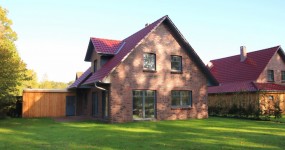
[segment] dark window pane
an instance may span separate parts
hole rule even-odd
[[[281,80],[284,81],[285,81],[285,71],[281,71]]]
[[[147,53],[143,55],[144,60],[143,69],[150,70],[155,70],[156,69],[155,64],[156,66],[155,61],[155,54],[154,54]]]
[[[143,104],[143,95],[141,95],[142,93],[142,91],[133,91],[133,118],[142,118],[143,116],[143,108],[142,110]]]
[[[154,107],[154,96],[150,97],[145,97],[145,118],[154,118],[154,110],[155,112]]]
[[[267,74],[268,72],[268,81],[274,81],[274,71],[272,70],[268,70]]]
[[[178,91],[172,91],[171,95],[172,94],[171,96],[172,100],[172,106],[180,106],[180,92]]]
[[[172,91],[171,96],[172,100],[171,102],[172,106],[192,106],[192,92],[190,91]]]
[[[97,70],[97,60],[94,60],[93,66],[94,68],[93,67],[95,73]]]
[[[136,90],[134,91],[133,92],[133,117],[134,119],[145,118],[154,118],[155,116],[155,91],[147,90]]]
[[[171,70],[174,71],[182,71],[182,57],[180,56],[171,56]]]

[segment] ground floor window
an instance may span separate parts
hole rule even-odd
[[[188,106],[192,106],[192,91],[181,91],[175,90],[171,92],[172,106],[179,107]]]
[[[103,117],[106,118],[108,117],[108,107],[109,109],[108,105],[109,107],[108,100],[108,91],[102,91],[102,106],[103,110],[102,108],[103,112]]]
[[[136,119],[154,118],[155,116],[155,98],[156,92],[152,90],[134,90],[133,93],[133,118]]]
[[[92,115],[94,116],[98,115],[98,111],[99,113],[98,108],[98,96],[97,92],[93,92],[95,93],[92,93]]]

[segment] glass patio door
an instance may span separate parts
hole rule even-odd
[[[133,119],[139,119],[154,118],[155,116],[155,91],[149,90],[137,90],[133,91]]]

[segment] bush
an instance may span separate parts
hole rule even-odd
[[[282,111],[279,104],[279,101],[278,101],[274,103],[274,113],[273,111],[275,119],[283,118],[282,117]]]

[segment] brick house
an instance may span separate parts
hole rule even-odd
[[[241,46],[240,51],[240,55],[237,55],[213,60],[207,65],[211,72],[221,85],[209,87],[208,92],[209,110],[211,113],[211,108],[221,108],[227,112],[234,104],[240,106],[244,108],[259,109],[264,113],[271,111],[273,111],[275,103],[280,105],[281,110],[285,110],[284,97],[285,99],[285,56],[284,52],[281,47],[282,46],[277,46],[248,53],[246,52],[246,48],[243,46]]]
[[[207,95],[207,83],[215,84],[217,83],[207,68],[193,49],[178,30],[168,16],[164,16],[151,24],[147,25],[139,31],[121,41],[97,38],[90,38],[85,60],[92,65],[68,88],[71,90],[75,90],[77,94],[76,102],[75,115],[87,115],[109,122],[127,122],[135,120],[147,120],[151,119],[162,120],[169,120],[193,118],[208,118]]]

